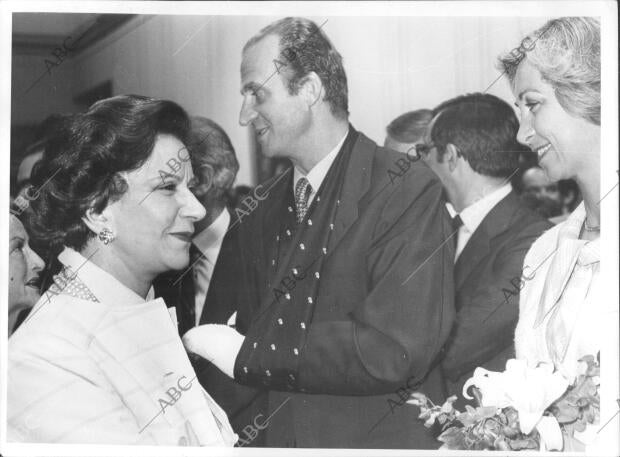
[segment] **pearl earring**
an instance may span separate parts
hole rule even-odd
[[[98,235],[98,238],[106,245],[107,245],[115,239],[115,235],[113,231],[108,228],[103,228]]]

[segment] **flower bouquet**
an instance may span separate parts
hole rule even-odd
[[[504,372],[492,372],[478,367],[463,388],[463,396],[467,399],[476,401],[477,407],[466,405],[466,410],[462,412],[452,407],[457,396],[450,396],[442,406],[436,405],[422,393],[413,392],[407,403],[418,406],[421,411],[419,418],[425,421],[425,427],[439,427],[440,434],[437,439],[443,443],[441,449],[471,450],[562,450],[581,451],[585,449],[584,441],[588,441],[586,432],[587,424],[598,424],[600,419],[599,375],[600,371],[599,359],[589,355],[579,359],[581,371],[572,384],[558,371],[554,371],[551,365],[542,363],[534,368],[528,367],[524,360],[512,359],[508,361]],[[470,386],[473,392],[473,398],[467,394]]]

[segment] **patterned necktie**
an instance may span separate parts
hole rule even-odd
[[[305,216],[308,209],[308,203],[309,197],[312,191],[312,187],[309,182],[305,177],[301,177],[298,181],[295,188],[295,197],[296,211],[297,223],[300,224],[303,220]]]

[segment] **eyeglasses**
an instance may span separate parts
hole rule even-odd
[[[436,145],[432,143],[429,144],[425,143],[420,143],[415,145],[415,150],[417,155],[420,156],[424,156],[428,155],[433,148],[437,146]]]

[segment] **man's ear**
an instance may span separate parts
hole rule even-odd
[[[105,228],[110,229],[113,233],[117,233],[116,229],[116,225],[112,216],[111,212],[108,208],[104,209],[101,213],[97,213],[93,208],[89,208],[86,213],[82,218],[82,220],[93,233],[97,235]]]
[[[321,80],[318,75],[314,72],[310,72],[299,81],[300,88],[299,93],[304,99],[308,106],[311,107],[315,105],[321,98],[323,94],[323,85]]]
[[[445,151],[443,156],[443,160],[448,166],[450,172],[453,172],[457,168],[459,159],[458,150],[453,144],[449,143],[445,146]]]

